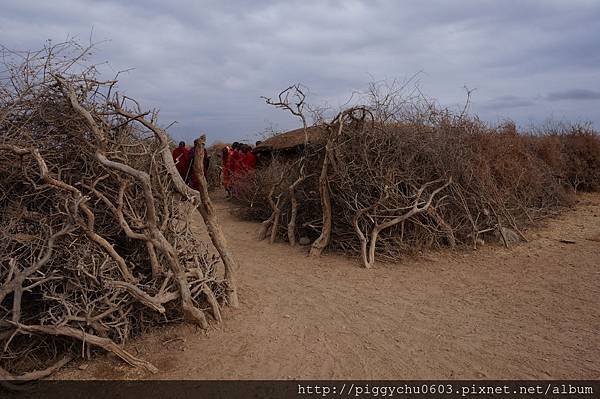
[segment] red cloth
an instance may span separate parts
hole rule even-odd
[[[253,171],[256,167],[256,163],[257,159],[255,154],[251,152],[247,152],[244,156],[241,161],[242,166],[245,171]]]
[[[229,161],[230,177],[229,184],[234,190],[237,190],[238,183],[241,177],[244,173],[242,161],[244,155],[238,150],[233,150],[229,157]]]
[[[181,176],[181,177],[185,179],[188,170],[189,164],[189,154],[188,150],[184,147],[178,147],[173,150],[172,156],[177,169]]]
[[[229,167],[233,175],[235,175],[240,169],[240,162],[243,156],[241,152],[237,150],[233,150],[229,157],[227,158],[231,161]]]

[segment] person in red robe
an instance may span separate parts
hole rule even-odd
[[[252,152],[252,148],[248,145],[245,145],[243,148],[242,153],[243,151],[243,157],[241,162],[242,164],[243,169],[246,173],[250,173],[254,171],[256,167],[256,163],[257,159],[256,155]]]
[[[174,149],[172,154],[174,162],[179,173],[181,177],[185,180],[189,165],[189,153],[186,147],[185,142],[181,141],[178,147]]]
[[[241,168],[240,162],[242,157],[240,150],[239,152],[240,144],[241,143],[235,142],[232,145],[232,151],[228,158],[229,162],[229,168],[231,177],[230,180],[230,191],[233,195],[236,190],[236,186]]]
[[[222,150],[221,156],[222,162],[222,177],[223,187],[225,188],[227,195],[231,195],[230,194],[229,188],[231,175],[230,164],[230,157],[232,150],[230,146],[225,146]]]
[[[238,147],[238,155],[235,178],[234,194],[242,194],[242,191],[250,189],[250,178],[253,173],[256,166],[256,156],[252,153],[250,145],[240,144]]]

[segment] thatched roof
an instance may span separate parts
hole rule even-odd
[[[209,147],[207,149],[208,152],[212,154],[219,154],[221,153],[223,148],[227,146],[231,146],[231,143],[215,142],[217,143],[214,143]]]
[[[263,150],[267,151],[274,150],[282,150],[291,149],[303,145],[305,141],[305,133],[303,128],[293,130],[279,134],[263,141],[260,145],[256,146],[256,150],[260,151]],[[321,126],[313,126],[307,128],[308,138],[309,143],[314,143],[322,141],[324,138],[324,128]]]

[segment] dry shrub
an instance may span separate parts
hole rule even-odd
[[[376,252],[380,259],[396,259],[404,253],[426,248],[477,244],[482,235],[497,233],[506,241],[507,228],[524,238],[521,229],[572,204],[571,191],[557,175],[556,169],[579,189],[597,187],[598,138],[594,133],[577,131],[562,135],[537,138],[519,133],[511,121],[497,127],[490,127],[476,118],[439,109],[428,103],[393,101],[394,109],[386,108],[387,99],[343,111],[328,123],[323,123],[327,144],[308,145],[298,157],[288,157],[285,162],[290,165],[282,182],[275,179],[283,171],[279,160],[257,173],[252,185],[256,193],[241,211],[247,217],[265,221],[272,236],[285,238],[292,242],[295,235],[306,236],[316,240],[311,251],[318,254],[320,250],[315,248],[325,242],[327,248],[361,255],[365,266],[372,266]],[[285,226],[292,218],[293,198],[299,203],[293,233]],[[290,185],[299,178],[303,181],[291,192]],[[560,151],[553,147],[560,142]]]
[[[217,267],[219,259],[208,254],[206,246],[192,233],[189,222],[198,205],[198,193],[188,189],[176,171],[170,152],[167,134],[156,126],[156,114],[141,111],[136,102],[113,94],[116,81],[99,81],[93,67],[83,67],[83,57],[90,50],[66,42],[35,53],[3,54],[8,63],[0,84],[0,282],[0,346],[0,373],[4,379],[16,382],[44,377],[77,355],[89,356],[91,346],[111,351],[131,364],[155,371],[155,367],[121,349],[130,338],[159,323],[187,319],[207,328],[206,312],[220,320],[220,304],[227,300],[231,288]]]
[[[561,136],[562,142],[562,147],[566,163],[565,174],[568,180],[575,190],[580,191],[596,191],[600,190],[600,137],[594,132],[590,130],[577,128]]]
[[[538,156],[546,162],[556,177],[567,183],[576,191],[600,191],[600,136],[588,125],[570,125],[560,124],[553,127],[547,132],[541,132],[537,131],[530,135],[531,146]]]
[[[259,168],[254,171],[244,175],[232,178],[233,191],[232,193],[239,207],[234,208],[237,215],[246,220],[265,220],[270,216],[272,211],[269,205],[269,194],[271,194],[271,198],[276,200],[275,196],[284,191],[291,183],[294,161],[288,161],[278,157],[271,160],[268,167],[264,168]]]
[[[479,121],[463,118],[452,118],[444,114],[432,124],[419,124],[398,122],[345,130],[336,149],[341,156],[337,158],[338,170],[333,172],[330,181],[335,212],[334,221],[342,235],[333,228],[331,246],[343,245],[343,249],[359,252],[357,237],[349,235],[357,212],[377,204],[361,217],[364,231],[372,231],[373,226],[403,214],[412,206],[415,193],[426,184],[439,180],[453,182],[438,194],[429,208],[384,231],[381,235],[377,253],[393,259],[403,252],[432,247],[451,246],[458,244],[474,244],[480,234],[506,225],[516,230],[537,218],[543,217],[562,205],[569,204],[568,196],[547,170],[544,164],[528,150],[526,139],[516,133],[513,126],[503,126],[498,129],[489,129]],[[433,185],[424,191],[430,192],[437,187]]]

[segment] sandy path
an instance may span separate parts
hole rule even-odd
[[[527,234],[531,242],[509,249],[489,245],[475,252],[435,252],[421,258],[388,265],[378,264],[374,270],[361,269],[356,260],[330,255],[315,259],[306,257],[307,248],[292,248],[282,243],[273,245],[255,240],[257,224],[240,221],[227,213],[228,203],[218,198],[216,203],[224,230],[241,264],[240,310],[225,310],[225,322],[207,333],[188,325],[171,326],[144,337],[128,348],[162,369],[157,375],[149,375],[133,369],[110,356],[101,356],[82,371],[73,366],[61,373],[60,378],[257,379],[318,378],[386,379],[505,378],[600,378],[600,195],[583,196],[576,209],[548,223],[547,227]],[[574,240],[575,244],[560,243],[560,239]]]

